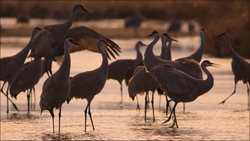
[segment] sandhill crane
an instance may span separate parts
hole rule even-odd
[[[134,98],[138,93],[142,95],[145,91],[146,92],[145,99],[145,109],[144,113],[145,117],[145,122],[146,120],[146,116],[147,104],[149,100],[147,100],[148,98],[148,92],[151,91],[152,93],[152,97],[151,101],[153,113],[153,121],[155,121],[154,110],[154,93],[156,89],[160,90],[160,87],[158,87],[158,81],[157,83],[147,71],[146,73],[146,69],[145,66],[138,66],[134,71],[133,75],[129,82],[128,89],[130,97],[134,100]],[[178,41],[174,39],[173,39],[165,33],[163,33],[161,37],[162,45],[162,50],[160,55],[159,58],[164,59],[166,58],[166,55],[168,55],[165,50],[167,49],[166,44],[168,42],[169,42],[168,46],[170,46],[172,41]],[[168,101],[166,107],[168,108]],[[167,110],[169,109],[166,109],[166,113],[167,115]],[[167,47],[169,48],[171,47]]]
[[[92,125],[93,130],[95,130],[91,114],[90,107],[91,101],[93,100],[94,96],[98,94],[103,88],[106,82],[106,81],[108,74],[108,60],[103,48],[109,44],[104,41],[105,40],[100,40],[97,45],[100,53],[101,53],[102,57],[102,61],[101,66],[96,69],[91,71],[83,72],[74,76],[71,80],[71,88],[69,96],[67,100],[67,102],[68,104],[73,97],[77,98],[86,99],[87,99],[87,103],[88,101],[85,111],[85,132],[86,130],[87,112],[88,112]]]
[[[24,63],[28,53],[32,45],[32,40],[37,33],[41,30],[41,29],[37,27],[33,30],[31,38],[28,44],[19,52],[13,56],[1,58],[0,61],[1,68],[0,69],[0,80],[5,82],[1,88],[1,92],[5,94],[7,98],[7,113],[9,112],[8,101],[8,92],[11,81],[15,76],[16,75],[18,74],[22,67]],[[4,84],[8,82],[8,86],[7,88],[6,95],[3,91]],[[17,109],[15,105],[14,107]]]
[[[195,52],[189,56],[177,59],[174,61],[181,61],[185,59],[193,59],[197,61],[199,64],[200,62],[201,61],[205,46],[205,44],[204,33],[207,32],[204,28],[201,28],[200,32],[200,36],[201,42],[200,47],[195,51],[197,52]]]
[[[235,52],[230,42],[230,38],[228,34],[226,33],[223,33],[217,37],[221,37],[225,39],[231,52],[232,58],[231,66],[233,74],[234,74],[234,80],[235,86],[234,84],[234,89],[233,93],[226,98],[226,99],[219,103],[220,104],[224,104],[226,100],[232,96],[236,91],[236,86],[238,81],[241,80],[242,80],[245,85],[246,83],[247,88],[248,102],[248,108],[250,108],[249,101],[249,86],[247,85],[250,85],[250,64],[246,61],[240,56]]]
[[[73,8],[70,18],[65,23],[61,24],[52,25],[44,28],[43,29],[34,39],[34,46],[30,55],[28,56],[33,57],[36,59],[43,57],[47,59],[55,60],[56,55],[57,56],[62,56],[64,52],[63,43],[64,45],[64,40],[67,38],[71,38],[77,42],[78,42],[82,45],[77,45],[73,47],[70,48],[70,53],[86,49],[94,52],[98,52],[97,46],[97,42],[100,40],[105,40],[108,44],[108,45],[104,51],[108,51],[115,59],[114,53],[118,55],[119,55],[118,52],[120,52],[120,47],[111,40],[107,38],[93,30],[84,26],[72,28],[73,29],[69,29],[73,22],[76,14],[79,11],[83,11],[89,13],[87,10],[80,5],[75,5]],[[52,68],[48,68],[49,70]],[[109,57],[108,53],[107,56]]]
[[[52,118],[53,126],[53,134],[54,132],[54,114],[53,109],[55,108],[59,109],[59,131],[58,131],[60,134],[60,124],[61,114],[62,104],[65,102],[69,95],[71,84],[69,76],[70,72],[71,62],[70,57],[69,48],[74,45],[77,44],[73,39],[69,38],[65,40],[64,49],[64,56],[63,61],[59,69],[44,82],[41,95],[40,98],[40,103],[41,115],[44,109],[45,110],[49,110],[50,113]]]
[[[206,93],[213,87],[214,81],[212,74],[208,71],[206,67],[211,66],[218,67],[218,64],[216,64],[212,63],[207,60],[206,60],[202,62],[201,67],[204,72],[207,76],[207,80],[197,79],[173,67],[172,65],[168,64],[162,64],[150,70],[150,74],[154,77],[156,81],[158,81],[161,87],[167,94],[175,103],[173,107],[170,115],[167,120],[162,123],[168,122],[171,118],[172,114],[174,114],[174,122],[173,126],[175,123],[177,128],[178,128],[178,126],[175,114],[175,109],[176,105],[180,102],[191,102],[195,100],[198,97]]]
[[[137,37],[138,33],[137,34],[138,30],[138,29],[144,20],[144,18],[140,12],[139,11],[135,11],[135,14],[132,16],[125,18],[124,22],[125,21],[124,27],[126,28],[133,27],[134,29],[134,36]]]
[[[155,121],[154,108],[154,104],[153,99],[155,90],[157,89],[158,83],[153,79],[149,73],[147,73],[144,66],[138,66],[135,70],[133,75],[129,82],[128,89],[129,95],[134,101],[134,97],[138,94],[142,95],[145,91],[146,92],[145,99],[144,115],[144,119],[146,122],[146,114],[148,99],[148,92],[151,91],[152,93],[152,97],[151,101],[153,113],[153,122]]]
[[[39,59],[38,60],[34,60],[30,62],[21,69],[19,73],[15,76],[10,85],[10,94],[11,96],[16,98],[16,96],[22,91],[26,91],[27,89],[27,97],[28,109],[28,113],[30,110],[30,101],[31,91],[33,90],[35,96],[35,86],[46,71],[46,66],[44,65],[48,64],[44,62],[47,60],[43,60]]]
[[[153,47],[159,39],[159,33],[156,31],[154,31],[147,37],[152,36],[154,37],[154,40],[150,43],[146,49],[145,53],[144,54],[144,64],[147,70],[148,71],[152,70],[155,67],[161,64],[169,64],[178,69],[184,72],[193,77],[198,79],[202,79],[202,71],[198,62],[192,59],[185,59],[181,61],[175,61],[167,60],[163,60],[155,56],[153,52]],[[168,106],[168,101],[166,97],[167,103]],[[166,57],[169,56],[168,54]],[[168,36],[168,37],[172,38],[169,36]],[[169,51],[168,51],[169,53],[171,52]],[[168,110],[168,107],[167,108]]]
[[[201,61],[205,46],[205,44],[204,33],[207,32],[204,28],[201,28],[200,32],[200,36],[201,42],[200,46],[197,51],[192,54],[189,56],[177,59],[174,61],[182,61],[186,59],[193,59],[197,61],[199,64],[200,62]],[[183,103],[183,111],[185,111],[185,103]]]
[[[122,82],[125,78],[130,79],[131,76],[128,75],[127,72],[130,68],[130,71],[133,72],[133,71],[138,64],[143,60],[143,57],[139,49],[141,49],[139,48],[146,45],[141,42],[142,41],[138,41],[135,46],[136,54],[136,59],[123,59],[117,60],[113,62],[109,65],[109,71],[107,80],[108,79],[113,79],[118,81],[120,85],[121,97],[121,104],[123,100],[123,95],[122,90],[123,92]]]

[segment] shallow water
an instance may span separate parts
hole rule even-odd
[[[21,93],[13,100],[20,110],[20,112],[16,111],[10,103],[10,114],[6,113],[6,97],[1,93],[1,140],[49,140],[53,139],[70,140],[80,139],[89,140],[249,140],[249,110],[247,110],[247,87],[241,82],[238,83],[236,94],[231,97],[224,105],[217,105],[223,100],[232,93],[234,85],[233,76],[231,69],[231,58],[222,59],[210,57],[204,54],[203,60],[207,59],[222,66],[219,68],[208,68],[214,77],[214,87],[207,93],[201,96],[191,103],[186,103],[186,112],[182,111],[182,103],[179,103],[176,108],[176,112],[179,128],[171,128],[171,123],[161,124],[167,119],[164,111],[165,105],[165,99],[162,95],[160,103],[158,94],[154,94],[154,101],[156,122],[152,122],[152,108],[150,103],[147,113],[147,122],[144,121],[144,96],[139,96],[139,101],[141,110],[136,110],[136,102],[129,98],[127,88],[124,82],[123,103],[120,105],[120,93],[119,82],[109,79],[100,94],[96,95],[91,104],[91,111],[96,131],[92,130],[91,123],[88,116],[87,123],[87,132],[84,131],[84,110],[87,104],[86,100],[77,100],[73,99],[69,104],[64,103],[62,107],[61,129],[61,133],[58,135],[58,110],[54,110],[55,116],[55,134],[52,133],[52,120],[48,111],[45,111],[40,115],[39,103],[42,85],[47,78],[46,74],[42,77],[36,87],[36,103],[35,108],[27,115],[27,105],[26,92]],[[71,77],[81,72],[94,69],[100,65],[101,61],[101,55],[87,51],[83,51],[71,54]],[[173,59],[186,56],[192,53],[188,48],[192,46],[196,49],[199,45],[199,38],[189,39],[181,38],[179,43],[180,49],[173,49],[172,55]],[[122,54],[116,59],[131,58],[135,58],[135,53],[133,47],[137,39],[131,40],[113,40],[122,47]],[[1,47],[1,57],[10,56],[20,51],[22,46],[22,42],[18,48],[6,47]],[[155,55],[160,53],[160,44],[159,41],[154,50]],[[52,67],[54,73],[60,66],[54,62]],[[150,43],[151,39],[141,39],[146,44]],[[28,42],[27,38],[21,41]],[[0,42],[8,40],[7,37]],[[143,53],[145,48],[140,48]],[[174,46],[178,43],[173,43]]]

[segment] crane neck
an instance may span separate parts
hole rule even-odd
[[[136,49],[136,57],[135,61],[138,62],[142,60],[143,60],[143,58],[142,54],[139,49],[139,47],[134,48]]]
[[[207,76],[206,80],[202,81],[204,82],[203,86],[204,86],[201,90],[201,95],[207,92],[212,88],[214,83],[214,79],[211,73],[207,70],[206,66],[202,65],[201,66],[201,67],[204,72]]]
[[[159,34],[157,34],[154,39],[148,46],[145,51],[144,56],[144,65],[146,66],[147,70],[151,70],[155,65],[155,63],[158,59],[159,60],[154,54],[153,51],[153,47],[159,39]]]
[[[98,69],[102,70],[100,71],[103,72],[106,76],[107,78],[108,74],[108,61],[107,56],[102,47],[100,46],[98,46],[98,48],[102,56],[102,61],[101,65]]]
[[[161,50],[160,58],[164,60],[166,59],[166,47],[167,49],[166,44],[167,43],[166,38],[165,40],[162,36],[161,38],[162,45]]]
[[[168,46],[166,50],[166,58],[164,59],[169,60],[171,61],[172,60],[171,51],[171,47],[172,41],[169,41]]]
[[[64,48],[64,56],[63,61],[60,67],[56,73],[57,73],[58,79],[62,82],[67,82],[66,80],[70,79],[69,78],[71,63],[70,55],[69,50],[69,48],[65,47]]]
[[[19,52],[15,55],[16,60],[22,64],[24,64],[24,63],[26,59],[28,54],[31,47],[31,42],[29,42],[27,46],[26,44],[26,47],[25,47]]]
[[[239,58],[241,58],[234,50],[231,44],[230,39],[227,35],[226,37],[224,36],[225,39],[231,52],[232,57],[236,59]]]

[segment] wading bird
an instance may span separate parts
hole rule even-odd
[[[226,100],[232,96],[236,91],[236,86],[238,81],[241,80],[242,80],[245,85],[246,83],[247,88],[248,102],[248,108],[250,108],[249,101],[249,86],[247,85],[250,85],[250,64],[246,61],[240,56],[235,52],[230,42],[230,38],[228,34],[224,33],[223,33],[217,37],[221,37],[225,39],[231,52],[232,58],[231,66],[233,74],[234,74],[234,89],[233,93],[226,98],[226,99],[219,103],[220,104],[224,104]]]
[[[129,75],[128,70],[132,72],[133,72],[135,68],[138,64],[142,62],[143,58],[142,54],[139,49],[141,49],[139,48],[146,45],[141,42],[142,41],[138,41],[135,46],[136,54],[136,58],[134,59],[123,59],[117,60],[109,64],[109,71],[107,80],[108,79],[113,79],[118,81],[120,85],[121,97],[121,104],[123,100],[123,92],[122,81],[125,79],[129,79],[132,77],[130,76]]]
[[[197,79],[173,67],[172,65],[168,64],[162,64],[150,70],[150,74],[154,77],[156,81],[158,81],[161,87],[167,94],[175,103],[173,107],[170,115],[166,121],[162,123],[164,123],[168,122],[171,118],[172,114],[174,114],[174,126],[175,124],[178,129],[178,126],[175,113],[175,109],[176,105],[180,102],[191,102],[195,100],[198,97],[206,93],[213,87],[214,81],[212,74],[208,71],[206,67],[211,66],[219,66],[216,64],[212,63],[207,60],[206,60],[202,62],[201,66],[202,70],[206,73],[207,77],[207,80]]]
[[[111,40],[91,29],[84,26],[77,27],[70,29],[69,29],[71,26],[74,20],[76,13],[80,11],[89,13],[83,6],[79,5],[75,5],[73,8],[70,18],[65,23],[61,24],[53,25],[45,27],[34,39],[34,47],[33,47],[31,52],[30,57],[34,57],[36,59],[43,57],[47,59],[55,60],[56,57],[61,56],[64,54],[64,45],[63,45],[66,38],[72,38],[72,39],[80,44],[70,48],[70,53],[78,51],[87,49],[87,50],[95,52],[98,52],[97,46],[97,42],[100,40],[105,40],[108,44],[104,52],[108,51],[107,55],[110,59],[109,54],[111,54],[115,59],[114,53],[118,55],[119,55],[118,52],[120,52],[120,47],[115,43]],[[49,69],[47,70],[51,72],[51,68],[47,68]]]
[[[10,84],[12,80],[20,71],[24,63],[28,53],[32,45],[32,40],[37,33],[41,30],[40,28],[36,27],[33,31],[31,37],[31,38],[28,44],[19,52],[13,56],[1,58],[0,61],[1,68],[0,69],[0,80],[3,81],[4,81],[4,83],[1,88],[1,92],[5,95],[6,95],[7,99],[7,113],[9,112],[8,101],[9,101],[8,94]],[[5,83],[9,82],[8,83],[7,89],[6,93],[3,92],[3,88],[5,84]],[[18,110],[15,104],[12,101],[12,103],[16,110]]]
[[[58,131],[60,134],[60,127],[61,113],[62,105],[67,99],[69,95],[71,84],[69,76],[70,72],[71,62],[70,57],[69,48],[74,45],[77,44],[73,39],[69,38],[65,40],[64,47],[64,56],[63,61],[59,69],[43,83],[42,93],[40,97],[40,103],[41,115],[44,109],[45,110],[49,110],[50,113],[52,118],[53,128],[53,134],[54,132],[54,114],[53,109],[55,108],[59,109],[59,131]]]
[[[103,49],[103,48],[109,44],[104,41],[105,40],[100,40],[97,45],[98,49],[102,56],[102,61],[101,66],[94,70],[80,73],[71,78],[71,88],[69,96],[67,100],[67,103],[69,103],[71,99],[75,97],[76,98],[87,99],[87,105],[85,111],[85,130],[86,132],[87,112],[88,112],[92,125],[93,130],[95,130],[91,114],[90,107],[91,101],[93,100],[94,96],[98,94],[103,88],[106,82],[106,81],[108,74],[108,60],[106,54]]]
[[[49,64],[44,62],[47,60],[43,60],[39,59],[38,60],[34,60],[25,64],[18,74],[15,76],[10,85],[10,95],[15,98],[20,92],[28,90],[27,91],[27,97],[28,109],[28,113],[30,110],[30,100],[32,89],[34,93],[34,99],[35,97],[35,86],[46,71],[46,67],[48,67],[44,65]]]

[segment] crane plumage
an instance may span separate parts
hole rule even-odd
[[[34,38],[37,33],[41,30],[41,29],[37,27],[33,29],[30,41],[29,42],[21,51],[16,54],[12,56],[1,58],[0,61],[1,68],[0,69],[0,80],[5,82],[1,88],[1,92],[6,95],[7,99],[7,113],[9,112],[8,101],[8,93],[10,84],[14,77],[18,74],[22,67],[26,59],[28,53],[32,45],[33,38]],[[5,94],[3,91],[3,87],[5,83],[7,83],[8,81],[8,86]],[[16,106],[12,103],[14,107],[18,110]]]
[[[231,65],[232,71],[234,75],[234,89],[233,93],[226,98],[226,99],[219,103],[220,104],[224,104],[226,100],[232,96],[236,91],[236,86],[238,81],[242,80],[245,85],[246,83],[247,88],[248,104],[248,108],[250,107],[249,100],[249,86],[247,85],[250,85],[250,63],[248,62],[235,52],[230,42],[230,37],[227,33],[223,33],[220,35],[216,37],[221,37],[225,39],[228,45],[230,52],[231,50],[232,60]]]
[[[173,113],[175,118],[174,122],[178,128],[177,122],[175,114],[175,109],[176,105],[180,102],[191,102],[195,100],[198,97],[202,95],[207,92],[213,87],[214,81],[212,74],[205,68],[209,66],[213,66],[217,67],[219,65],[210,62],[206,60],[202,62],[201,66],[202,70],[206,73],[208,79],[204,80],[195,78],[189,75],[184,72],[177,69],[171,65],[169,64],[163,64],[159,65],[152,69],[149,73],[153,76],[155,80],[159,82],[159,84],[164,91],[166,91],[166,93],[175,103],[172,109],[171,113],[169,117],[165,122],[169,121]]]
[[[107,80],[109,66],[108,65],[108,60],[103,48],[105,48],[108,44],[106,41],[102,40],[100,40],[97,44],[100,54],[101,52],[102,57],[102,61],[101,66],[94,70],[80,73],[71,78],[71,88],[69,96],[67,100],[67,103],[69,103],[72,98],[76,98],[76,99],[80,98],[83,99],[87,99],[87,103],[88,101],[85,111],[85,131],[86,131],[87,111],[89,115],[91,120],[93,130],[95,130],[91,114],[90,107],[91,101],[93,100],[94,96],[98,94],[103,88],[106,82],[106,78]]]
[[[54,132],[54,114],[53,109],[55,108],[59,109],[59,134],[60,132],[60,125],[61,113],[62,105],[67,99],[69,95],[71,84],[69,76],[70,72],[71,62],[70,57],[69,48],[74,45],[77,44],[73,39],[69,38],[65,40],[64,49],[64,56],[63,61],[59,69],[43,83],[42,93],[40,97],[40,105],[41,113],[45,110],[49,110],[50,113],[52,117],[53,127],[53,134]]]

